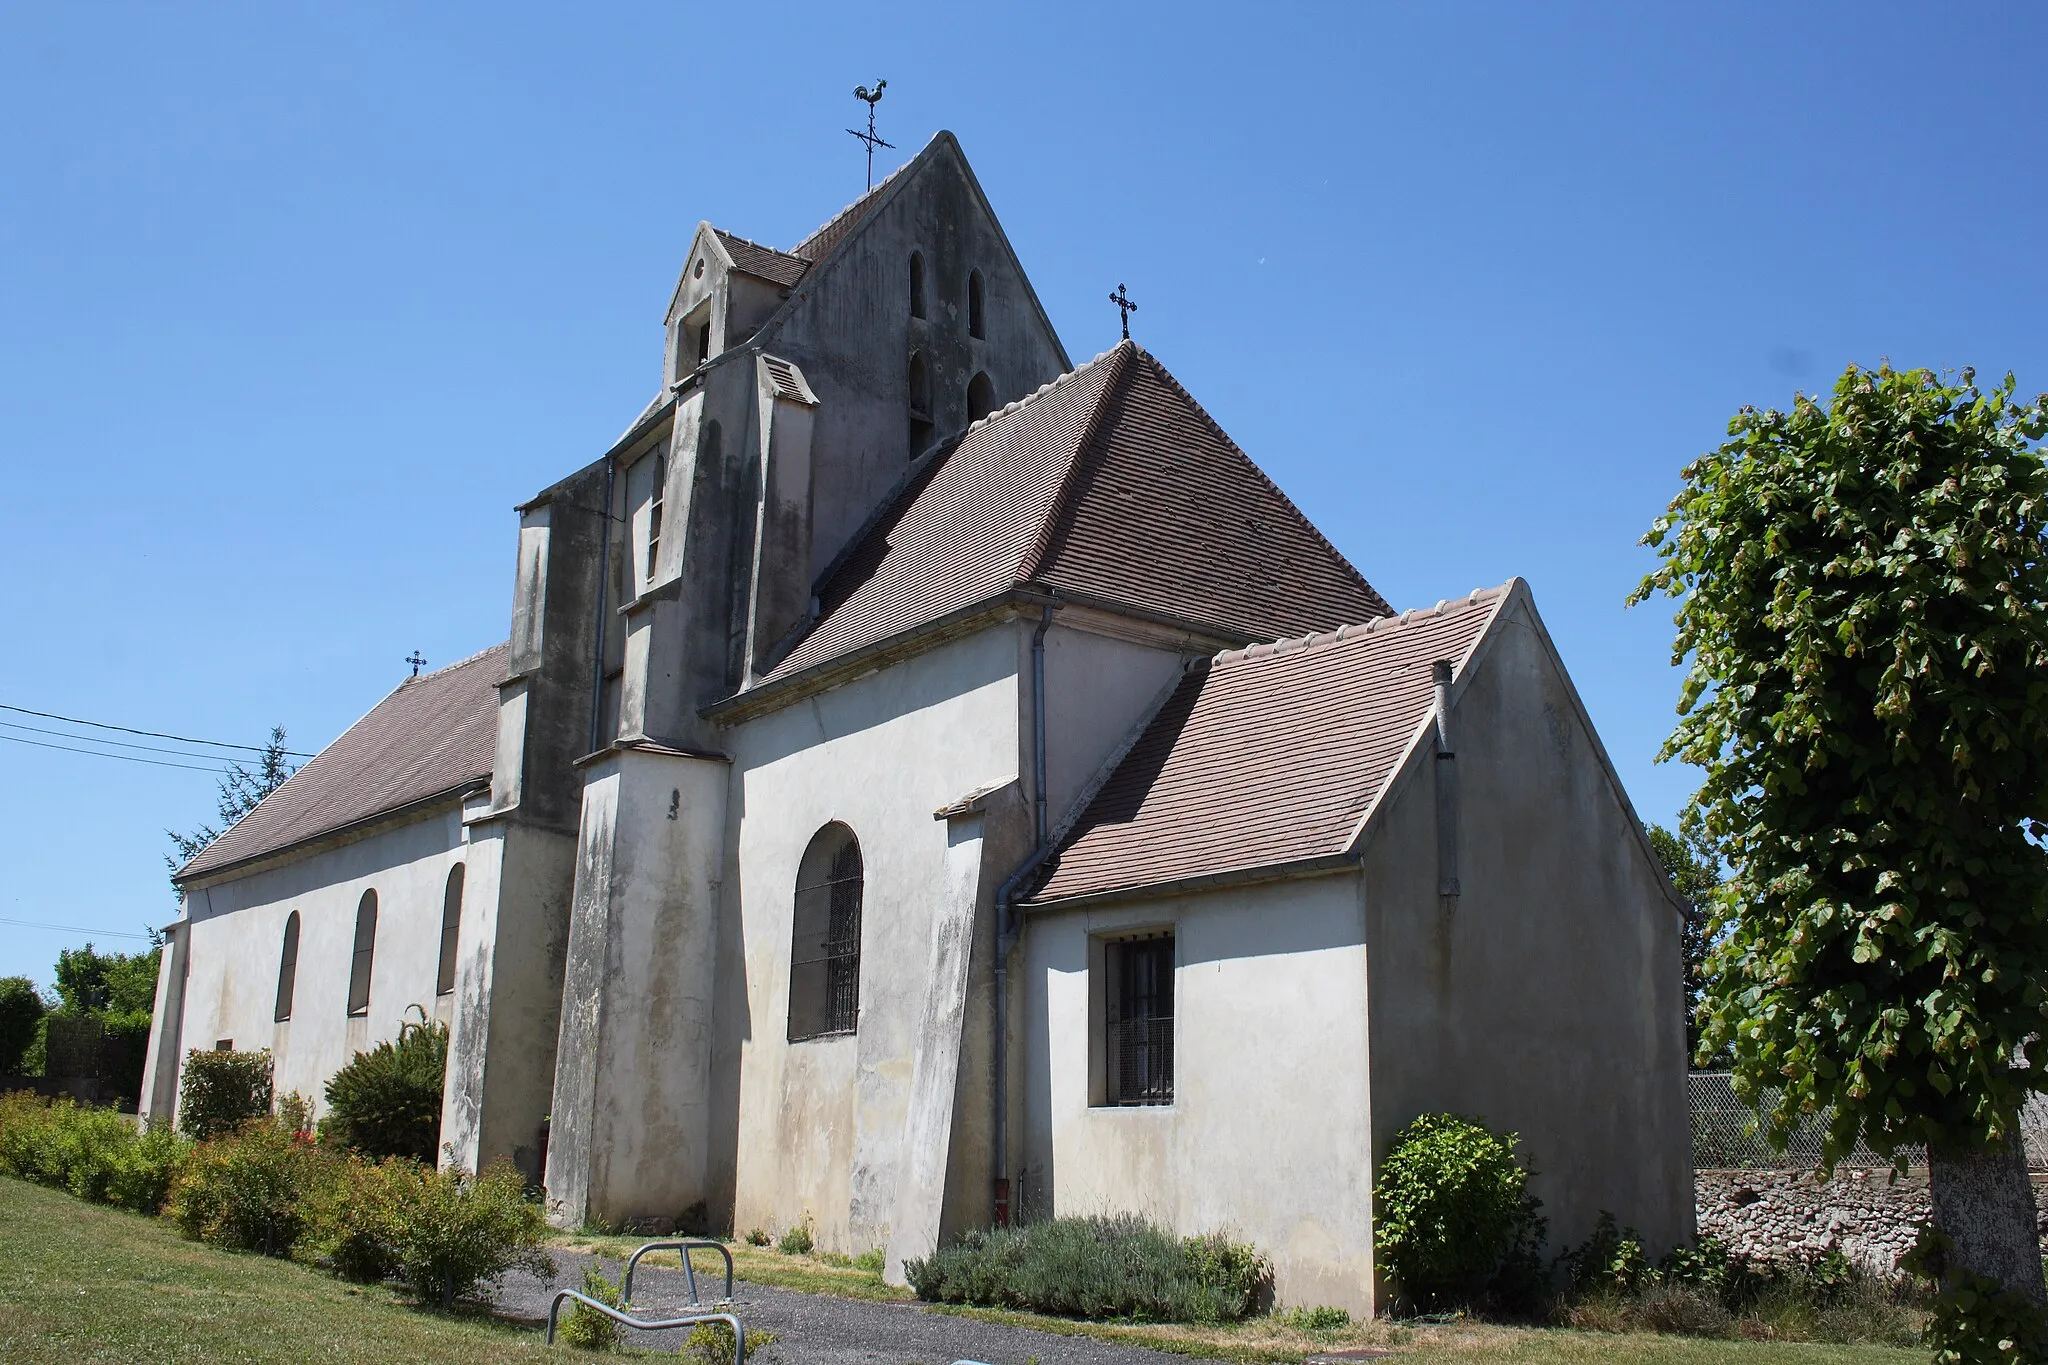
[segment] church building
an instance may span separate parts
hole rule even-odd
[[[889,1274],[969,1227],[1057,1214],[1138,1213],[1185,1234],[1225,1231],[1272,1258],[1278,1302],[1373,1308],[1372,1185],[1394,1134],[1423,1111],[1457,1111],[1519,1134],[1557,1244],[1580,1240],[1605,1208],[1665,1248],[1693,1231],[1678,902],[1521,579],[1396,612],[1148,351],[1129,341],[1074,365],[952,135],[945,135],[787,252],[700,224],[667,307],[658,391],[611,448],[519,507],[508,641],[403,684],[178,873],[184,908],[164,951],[143,1108],[168,1119],[189,1050],[269,1048],[278,1088],[312,1098],[349,1058],[422,1015],[450,1026],[442,1161],[468,1169],[508,1159],[543,1187],[555,1222],[731,1232],[810,1224],[823,1251],[885,1250]]]

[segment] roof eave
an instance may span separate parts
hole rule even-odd
[[[1047,899],[1033,899],[1022,902],[1020,907],[1028,912],[1055,911],[1137,899],[1156,899],[1260,884],[1333,875],[1356,869],[1361,863],[1355,851],[1347,850],[1315,857],[1117,887]]]
[[[348,842],[375,831],[378,826],[401,824],[440,805],[459,802],[471,794],[489,788],[491,777],[489,773],[448,788],[257,853],[245,855],[215,867],[192,873],[191,866],[204,856],[204,851],[171,877],[180,893],[215,885],[259,870],[259,865],[283,863],[321,850],[317,845]]]

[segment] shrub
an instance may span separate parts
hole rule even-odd
[[[268,1116],[272,1106],[272,1064],[268,1049],[250,1052],[189,1050],[180,1083],[179,1127],[189,1136],[201,1142],[232,1133],[251,1120]]]
[[[886,1253],[883,1247],[874,1247],[852,1258],[849,1264],[852,1268],[876,1275],[882,1274],[886,1266]]]
[[[736,1352],[735,1335],[732,1328],[723,1322],[698,1323],[684,1343],[679,1354],[686,1360],[702,1365],[732,1365]],[[747,1334],[745,1345],[745,1358],[751,1358],[758,1349],[774,1343],[777,1338],[773,1331],[759,1330]]]
[[[275,1105],[275,1117],[280,1126],[295,1136],[309,1137],[314,1135],[314,1127],[311,1102],[298,1092],[294,1091],[277,1098]]]
[[[802,1221],[786,1230],[778,1244],[778,1250],[785,1254],[794,1255],[807,1255],[814,1249],[814,1239],[810,1217],[807,1215]]]
[[[308,1196],[333,1172],[335,1160],[312,1144],[294,1137],[268,1118],[250,1120],[232,1134],[199,1142],[191,1151],[171,1188],[165,1210],[185,1236],[214,1246],[286,1256],[304,1231]]]
[[[622,1343],[623,1329],[616,1321],[572,1300],[570,1312],[560,1323],[559,1339],[570,1346],[591,1350],[613,1350]],[[620,1286],[603,1275],[596,1262],[585,1267],[581,1290],[588,1296],[614,1308],[620,1307]]]
[[[905,1262],[905,1273],[920,1299],[1025,1309],[1078,1318],[1215,1323],[1240,1320],[1254,1310],[1270,1283],[1270,1267],[1253,1248],[1216,1236],[1181,1239],[1137,1217],[1060,1218],[1018,1227],[977,1229],[925,1259]]]
[[[328,1112],[319,1125],[321,1138],[374,1158],[397,1156],[430,1163],[437,1158],[448,1041],[448,1026],[425,1021],[423,1011],[421,1020],[401,1023],[399,1038],[358,1054],[329,1081],[325,1090]]]
[[[1572,1293],[1582,1296],[1605,1292],[1627,1295],[1638,1291],[1650,1266],[1635,1228],[1619,1228],[1612,1213],[1603,1209],[1586,1241],[1561,1253],[1558,1259],[1565,1271],[1567,1284]],[[1673,1278],[1692,1278],[1701,1283],[1719,1278],[1708,1273],[1712,1253],[1695,1251],[1685,1263],[1673,1265]],[[1696,1260],[1702,1273],[1693,1278],[1684,1274],[1682,1266],[1690,1266]],[[1725,1261],[1720,1272],[1725,1275]]]
[[[22,1075],[26,1056],[36,1036],[37,1026],[48,1011],[48,1005],[27,977],[0,978],[0,1075]]]
[[[393,1227],[401,1212],[391,1206],[389,1194],[393,1182],[373,1164],[352,1156],[337,1164],[328,1179],[316,1182],[304,1201],[304,1227],[299,1246],[304,1252],[326,1259],[337,1274],[361,1284],[383,1281],[393,1270]]]
[[[134,1119],[109,1110],[80,1106],[68,1098],[49,1103],[29,1093],[0,1096],[0,1172],[63,1189],[82,1198],[152,1214],[160,1209],[189,1144],[162,1126],[139,1127]]]
[[[1351,1325],[1351,1317],[1348,1311],[1342,1308],[1327,1306],[1304,1307],[1291,1308],[1280,1315],[1283,1325],[1296,1330],[1308,1332],[1334,1331]]]
[[[1530,1173],[1515,1157],[1516,1135],[1497,1135],[1476,1121],[1448,1114],[1423,1114],[1396,1136],[1375,1189],[1375,1243],[1380,1265],[1412,1303],[1425,1308],[1465,1302],[1500,1292],[1502,1279],[1512,1279],[1518,1292],[1529,1279],[1544,1232],[1539,1202],[1526,1192]]]
[[[766,1230],[756,1227],[748,1231],[745,1235],[745,1241],[750,1245],[758,1247],[766,1247],[772,1244],[774,1239]]]
[[[556,1270],[543,1245],[549,1229],[540,1203],[528,1197],[524,1179],[508,1161],[495,1164],[476,1177],[458,1170],[443,1172],[402,1160],[389,1160],[374,1168],[387,1183],[384,1197],[394,1214],[389,1230],[392,1270],[419,1299],[450,1308],[459,1297],[513,1269],[523,1269],[551,1283]]]

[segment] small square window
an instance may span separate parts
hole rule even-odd
[[[1169,933],[1103,944],[1103,1102],[1111,1106],[1171,1105],[1174,1097],[1174,937]]]

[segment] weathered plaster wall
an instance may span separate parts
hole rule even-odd
[[[1282,1304],[1330,1304],[1370,1312],[1371,1226],[1366,1069],[1366,965],[1357,877],[1345,874],[1031,915],[1022,949],[1027,1184],[1019,1193],[1026,1214],[1138,1213],[1189,1236],[1219,1230],[1256,1244],[1275,1261],[1276,1295]],[[1174,1101],[1166,1106],[1101,1107],[1090,1103],[1102,1094],[1102,941],[1167,926],[1175,932]]]
[[[1466,1113],[1520,1134],[1555,1246],[1582,1241],[1603,1208],[1640,1229],[1656,1254],[1691,1235],[1693,1220],[1678,917],[1572,692],[1524,600],[1509,606],[1456,691],[1453,722],[1460,799],[1458,874],[1463,894],[1448,914],[1437,897],[1434,749],[1428,741],[1375,818],[1364,861],[1371,973],[1372,1150],[1377,1161],[1401,1127],[1426,1110]]]
[[[238,1050],[272,1049],[275,1093],[299,1092],[322,1109],[326,1081],[356,1053],[395,1036],[410,1006],[417,1004],[434,1017],[444,894],[449,871],[467,852],[459,812],[451,807],[442,812],[253,874],[188,892],[189,962],[181,1027],[184,1050],[209,1048],[228,1038]],[[357,907],[365,890],[376,890],[379,908],[368,1013],[349,1018],[347,1006]],[[273,1021],[285,920],[295,910],[302,916],[292,1019]]]
[[[734,760],[720,970],[720,1089],[727,1106],[717,1161],[731,1164],[734,1226],[783,1229],[810,1216],[822,1249],[854,1253],[886,1243],[896,1214],[918,1034],[932,992],[933,940],[963,884],[985,900],[986,882],[960,868],[948,825],[933,812],[982,786],[1015,778],[1018,762],[1018,626],[984,631],[732,729],[727,743]],[[797,865],[816,831],[836,819],[855,831],[865,866],[859,1032],[791,1044],[787,1040],[791,921]],[[978,1159],[962,1154],[973,1134],[956,1123],[948,1171]],[[977,908],[977,939],[986,935],[986,905]],[[979,954],[969,976],[986,976]]]
[[[1132,622],[1099,623],[1096,630],[1075,624],[1084,618],[1071,611],[1056,611],[1045,641],[1047,700],[1047,778],[1049,823],[1056,828],[1110,756],[1115,754],[1181,677],[1186,660],[1214,650],[1167,638],[1143,643],[1102,633],[1102,628],[1133,629]],[[1027,709],[1031,703],[1027,685],[1023,699]]]

